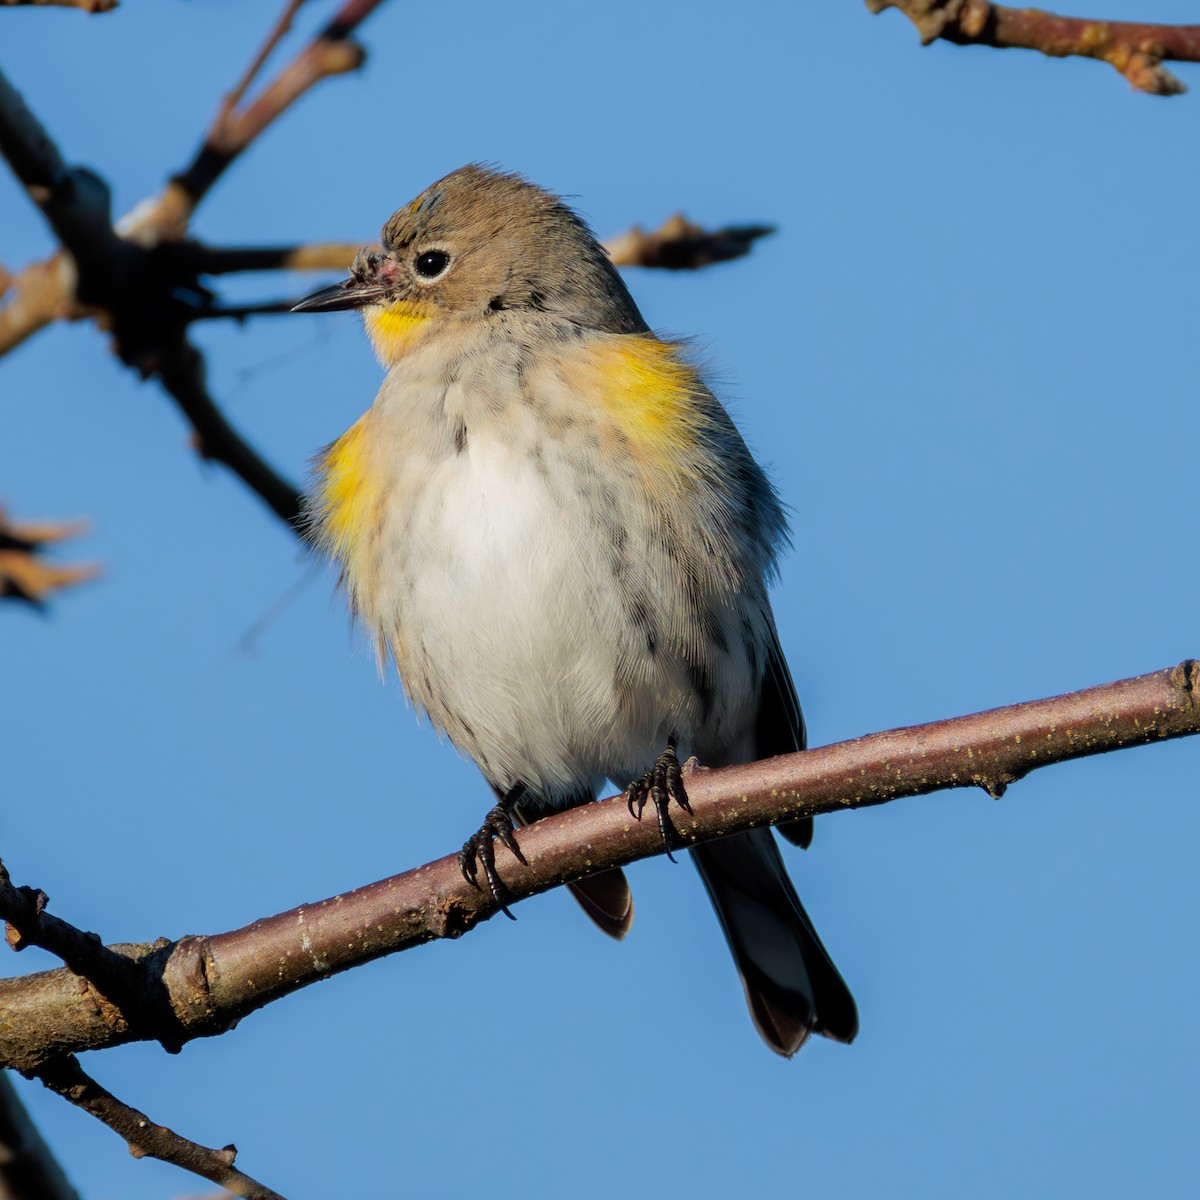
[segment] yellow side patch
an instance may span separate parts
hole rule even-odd
[[[633,451],[666,465],[695,446],[706,414],[697,400],[700,386],[695,370],[682,358],[679,348],[649,337],[626,335],[605,340],[594,347],[600,405],[627,438]]]
[[[349,567],[358,549],[366,544],[377,525],[376,513],[382,496],[383,489],[370,461],[368,451],[368,413],[332,444],[320,463],[319,507],[320,535],[329,550]]]
[[[409,301],[399,301],[386,305],[371,305],[363,310],[364,325],[377,357],[386,368],[394,365],[407,351],[429,321],[429,314],[425,306]]]

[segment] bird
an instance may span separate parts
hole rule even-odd
[[[311,539],[337,565],[352,610],[373,640],[382,662],[392,661],[412,706],[479,767],[496,801],[459,856],[464,875],[508,907],[493,849],[496,838],[518,851],[522,825],[595,799],[607,779],[624,788],[635,816],[652,799],[667,839],[671,801],[687,804],[679,756],[716,767],[804,749],[806,729],[767,593],[789,533],[781,501],[684,343],[652,333],[618,271],[583,219],[559,197],[516,174],[476,162],[451,172],[394,214],[383,227],[380,244],[358,252],[347,278],[301,301],[295,312],[357,311],[386,376],[370,409],[316,458],[307,507]],[[772,830],[762,827],[690,849],[740,975],[752,1021],[769,1048],[790,1058],[813,1032],[850,1043],[859,1028],[855,1003],[795,893]],[[611,937],[624,938],[634,915],[628,882],[618,869],[571,885],[585,912]],[[807,847],[813,830],[810,818],[781,829],[788,841]]]

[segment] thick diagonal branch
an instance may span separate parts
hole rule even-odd
[[[771,823],[880,803],[948,788],[980,787],[995,795],[1033,769],[1066,760],[1200,732],[1200,668],[1190,660],[1177,667],[1067,695],[868,737],[747,765],[692,773],[686,778],[692,812],[674,814],[675,827],[687,845]],[[493,899],[464,882],[455,854],[398,876],[322,902],[307,905],[223,935],[186,937],[168,946],[118,946],[160,984],[178,1026],[173,1042],[216,1034],[259,1007],[301,987],[370,960],[438,938],[460,936],[497,912]],[[60,970],[0,982],[0,1064],[30,1071],[56,1055],[162,1036],[81,988],[78,977]],[[621,797],[536,822],[519,833],[524,863],[498,846],[498,865],[511,896],[520,899],[663,851],[655,822],[632,820]]]
[[[865,0],[875,14],[892,7],[901,11],[915,24],[925,44],[940,39],[957,44],[1034,50],[1053,57],[1079,56],[1104,61],[1120,72],[1137,90],[1162,96],[1186,92],[1185,85],[1161,65],[1164,60],[1200,63],[1200,25],[1170,25],[1067,17],[1030,7],[1024,8],[993,4],[985,0]]]

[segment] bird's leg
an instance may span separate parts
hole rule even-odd
[[[652,768],[645,773],[642,778],[629,783],[625,795],[631,816],[639,820],[647,800],[653,803],[656,811],[661,839],[669,861],[676,861],[671,853],[672,844],[678,842],[678,836],[669,818],[668,809],[672,800],[687,812],[691,812],[690,803],[683,782],[681,768],[677,755],[677,739],[673,733],[668,739],[667,747],[657,758]]]
[[[486,815],[480,829],[465,842],[458,856],[459,865],[465,879],[478,889],[480,885],[477,878],[478,866],[482,867],[490,894],[502,912],[512,920],[516,919],[507,906],[511,894],[498,875],[495,866],[494,839],[498,838],[522,863],[526,861],[516,841],[511,809],[524,788],[519,785],[503,797]]]

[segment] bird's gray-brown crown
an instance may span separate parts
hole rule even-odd
[[[562,200],[515,174],[473,164],[450,173],[392,216],[382,229],[382,249],[360,251],[346,281],[311,296],[296,307],[296,311],[327,311],[411,302],[449,314],[491,315],[513,310],[544,312],[585,328],[615,333],[644,333],[648,328],[615,268],[584,222]]]

